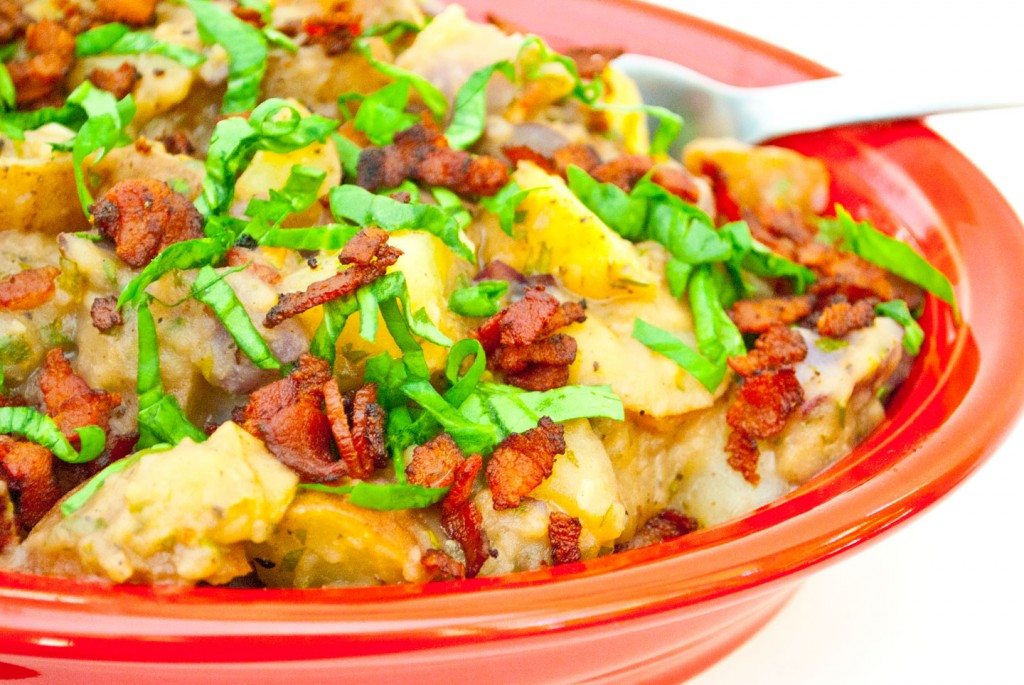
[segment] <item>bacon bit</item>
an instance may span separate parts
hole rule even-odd
[[[779,325],[788,326],[808,316],[813,310],[815,299],[809,295],[762,298],[755,300],[740,300],[734,303],[728,314],[742,333],[763,333]]]
[[[650,157],[643,155],[624,155],[600,165],[594,170],[592,175],[599,181],[613,184],[628,192],[632,190],[635,186],[654,166],[654,162]]]
[[[457,469],[465,460],[465,456],[450,435],[444,432],[434,439],[414,449],[410,462],[406,468],[406,474],[408,482],[425,487],[434,488],[449,487],[454,483]]]
[[[336,9],[329,14],[305,18],[302,25],[302,30],[309,38],[309,43],[321,46],[327,55],[334,56],[347,52],[355,40],[362,32],[361,18],[357,15],[340,9]]]
[[[575,63],[580,76],[585,79],[592,79],[601,75],[612,61],[620,56],[625,52],[624,48],[609,46],[595,46],[593,47],[576,47],[568,49],[564,54],[572,59]]]
[[[496,510],[514,508],[547,477],[551,475],[555,457],[565,452],[564,429],[545,416],[540,421],[537,427],[523,433],[510,435],[495,449],[487,466],[487,477]]]
[[[196,148],[186,131],[179,129],[173,133],[163,137],[160,140],[169,154],[194,155]]]
[[[730,427],[757,439],[765,439],[776,435],[782,431],[789,417],[802,403],[804,399],[803,389],[792,369],[786,368],[751,377],[745,380],[727,414],[727,422]]]
[[[75,40],[73,35],[57,23],[50,20],[43,20],[28,27],[26,33],[26,49],[33,55],[26,59],[14,60],[6,65],[15,87],[17,104],[19,108],[42,105],[58,95],[59,90],[74,61]]]
[[[471,455],[456,468],[454,481],[448,494],[441,504],[441,522],[446,534],[461,545],[466,561],[466,577],[475,577],[491,552],[488,539],[482,525],[482,515],[471,498],[472,490],[483,463],[481,455]]]
[[[853,304],[846,302],[838,302],[830,305],[823,310],[817,322],[817,329],[820,335],[832,338],[841,338],[856,330],[872,325],[875,319],[875,307],[877,300],[873,298],[859,300]]]
[[[133,268],[145,267],[162,250],[171,244],[203,236],[203,218],[189,199],[173,190],[164,182],[147,178],[133,178],[118,183],[90,207],[96,226],[102,234],[114,241],[116,255]]]
[[[495,365],[507,373],[518,374],[535,364],[555,365],[567,366],[575,360],[577,351],[576,341],[570,336],[563,334],[555,334],[545,339],[523,346],[501,346],[495,352],[493,359]]]
[[[385,413],[377,402],[377,385],[367,384],[343,398],[336,380],[332,378],[323,387],[326,412],[330,421],[332,433],[341,458],[348,467],[348,476],[359,479],[366,479],[373,473],[374,469],[385,465],[387,461],[385,438]]]
[[[737,374],[746,377],[798,363],[807,357],[806,343],[800,333],[795,330],[782,325],[776,325],[758,338],[753,349],[745,356],[729,358],[728,364]]]
[[[324,397],[324,387],[332,377],[331,370],[327,362],[305,353],[299,359],[298,366],[289,376],[261,388],[252,393],[240,417],[244,428],[264,441],[271,452],[283,463],[298,473],[303,480],[309,482],[333,482],[348,474],[348,467],[345,461],[334,461],[331,457],[331,425],[321,408]]]
[[[60,349],[52,349],[46,355],[39,380],[39,385],[47,413],[52,417],[71,444],[77,444],[79,439],[75,429],[90,425],[97,425],[105,431],[109,428],[109,414],[121,404],[120,395],[94,390],[75,371]]]
[[[548,173],[553,174],[557,173],[556,167],[553,159],[541,153],[526,145],[516,145],[512,146],[505,146],[501,149],[503,154],[513,166],[517,166],[521,162],[530,162],[536,165]]]
[[[632,550],[650,546],[687,535],[698,530],[699,526],[696,520],[674,509],[665,509],[647,521],[629,542],[616,546],[616,551]]]
[[[444,552],[436,549],[432,549],[425,551],[420,561],[426,571],[430,582],[439,582],[462,579],[466,578],[466,569],[465,565]]]
[[[117,306],[117,296],[107,296],[105,297],[98,297],[93,300],[90,310],[90,317],[95,328],[104,333],[109,331],[114,328],[123,324],[123,318]]]
[[[504,372],[509,383],[528,390],[548,390],[566,385],[568,379],[568,368],[575,360],[577,350],[575,340],[566,335],[551,335],[558,329],[587,318],[580,303],[560,303],[541,287],[527,289],[524,297],[484,322],[475,334],[488,354],[488,363],[490,368]]]
[[[135,67],[128,62],[124,62],[115,70],[98,68],[91,71],[87,77],[94,85],[114,95],[117,99],[121,99],[132,93],[141,75]]]
[[[508,168],[497,158],[482,155],[476,156],[464,151],[451,149],[442,133],[432,124],[422,123],[396,135],[394,143],[388,146],[367,148],[360,154],[357,183],[371,192],[394,187],[409,179],[433,186],[440,186],[462,195],[477,196],[492,196],[507,184],[509,176]]]
[[[387,234],[379,229],[369,229],[361,230],[344,248],[339,258],[343,264],[352,264],[349,268],[327,279],[313,283],[305,291],[281,294],[277,304],[268,311],[264,321],[265,328],[274,328],[284,321],[319,305],[348,295],[384,276],[388,267],[394,264],[403,252],[386,244]],[[372,255],[367,255],[366,248],[371,245],[375,247]]]
[[[236,267],[247,265],[255,276],[269,285],[274,286],[280,283],[282,279],[280,271],[266,262],[258,251],[252,249],[235,246],[228,250],[225,256],[227,266]]]
[[[580,143],[574,143],[566,146],[556,151],[553,157],[554,167],[561,176],[565,177],[570,166],[577,166],[590,173],[594,172],[601,164],[601,159],[593,147]]]
[[[923,292],[920,288],[901,279],[851,253],[842,252],[830,246],[815,241],[797,246],[794,259],[808,267],[827,280],[827,285],[819,285],[819,290],[827,287],[844,292],[852,302],[865,296],[877,298],[882,301],[893,299],[904,299],[912,309],[923,303]]]
[[[232,8],[232,12],[235,17],[261,31],[265,25],[261,12],[254,8],[239,5]]]
[[[17,311],[30,310],[40,306],[50,300],[55,292],[55,280],[60,273],[58,268],[51,266],[25,270],[0,280],[0,310]]]
[[[729,435],[725,450],[729,456],[727,462],[729,466],[742,475],[745,480],[755,487],[760,483],[761,478],[758,472],[759,450],[756,441],[745,433],[732,430]]]
[[[17,520],[24,531],[29,530],[39,522],[61,497],[53,475],[53,457],[49,450],[37,444],[0,435],[0,476],[7,482],[9,490],[17,497]]]
[[[137,27],[143,26],[151,23],[154,19],[157,0],[97,0],[96,7],[100,16],[109,22],[122,22]]]
[[[0,44],[6,44],[12,42],[21,38],[30,23],[30,19],[22,11],[20,4],[11,0],[0,0]]]
[[[673,194],[687,202],[696,203],[700,198],[700,189],[694,177],[684,168],[679,166],[666,164],[660,164],[655,167],[651,180],[656,184],[661,186]]]
[[[581,552],[579,544],[582,527],[580,520],[567,514],[555,511],[550,513],[548,535],[551,548],[552,560],[554,565],[559,565],[577,562],[581,560]]]

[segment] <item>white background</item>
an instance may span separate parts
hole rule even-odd
[[[981,471],[927,513],[879,543],[811,577],[788,606],[758,636],[693,681],[692,685],[788,685],[1024,683],[1024,628],[1024,567],[1018,563],[1024,555],[1024,423],[1020,423]],[[860,0],[840,3],[828,0],[659,0],[664,4],[768,40],[842,72],[881,72],[898,68],[929,70],[948,75],[950,89],[961,79],[987,79],[994,85],[1013,82],[1014,91],[1024,95],[1024,3],[1014,0],[969,2],[889,0]],[[1005,111],[935,117],[928,122],[984,170],[1024,216],[1024,108]],[[1006,312],[1007,317],[1020,317],[1022,312]]]

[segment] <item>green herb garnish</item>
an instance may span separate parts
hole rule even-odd
[[[46,448],[62,461],[77,464],[91,461],[101,454],[105,447],[106,437],[104,432],[99,426],[91,425],[75,429],[80,441],[80,450],[75,450],[52,418],[30,407],[0,407],[0,434],[15,434]]]
[[[515,80],[515,67],[510,61],[502,60],[474,72],[456,94],[452,117],[446,131],[446,136],[451,147],[460,150],[470,147],[482,136],[486,125],[486,104],[487,87],[495,73],[500,73],[511,81]]]
[[[76,38],[76,54],[79,58],[104,54],[124,55],[133,54],[151,54],[163,56],[176,62],[187,68],[196,68],[207,60],[202,54],[181,46],[155,39],[151,33],[131,31],[128,26],[116,22],[102,25],[79,34]]]
[[[222,111],[226,114],[238,114],[255,109],[259,99],[261,84],[267,68],[268,47],[266,38],[259,30],[240,19],[227,9],[209,0],[183,0],[196,17],[200,35],[205,44],[220,44],[228,53],[228,82],[222,105]]]
[[[484,280],[453,291],[449,299],[449,309],[459,315],[469,317],[488,317],[494,315],[500,310],[502,301],[507,293],[509,285],[506,281],[494,280]]]
[[[196,300],[208,305],[234,340],[238,347],[258,368],[270,370],[279,370],[283,367],[253,322],[232,288],[224,279],[227,274],[218,274],[211,266],[205,266],[199,270],[191,289],[192,295]]]
[[[906,302],[902,300],[893,300],[876,305],[876,314],[890,318],[900,324],[904,329],[903,346],[908,354],[915,355],[919,353],[925,337],[923,330],[910,311]]]

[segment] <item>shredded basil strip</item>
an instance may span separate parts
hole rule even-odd
[[[947,277],[907,244],[884,234],[866,221],[856,222],[845,208],[837,204],[835,208],[837,217],[835,222],[825,221],[821,223],[822,237],[833,240],[839,248],[855,254],[924,289],[950,305],[957,312],[956,297],[951,283]]]
[[[699,381],[710,392],[714,392],[720,385],[725,375],[726,366],[710,361],[672,333],[640,319],[635,319],[632,337],[653,351],[670,359]]]
[[[356,130],[363,132],[373,145],[382,146],[391,144],[396,134],[416,124],[419,120],[418,116],[406,111],[410,96],[411,83],[403,78],[386,85],[370,95],[362,98],[359,108],[353,119],[353,125]],[[349,99],[345,94],[339,97],[339,107],[342,107],[342,99]]]
[[[460,231],[468,227],[472,222],[472,216],[459,196],[451,190],[441,187],[433,187],[430,191],[438,205],[454,220]],[[414,189],[418,190],[415,184],[411,184]]]
[[[325,140],[337,127],[337,122],[318,115],[302,116],[294,106],[283,100],[274,98],[261,103],[252,113],[248,121],[237,116],[218,122],[212,135],[206,161],[202,195],[196,201],[197,208],[206,216],[224,212],[229,208],[234,196],[236,181],[259,150],[281,153],[291,152]]]
[[[267,231],[259,241],[260,246],[289,248],[295,250],[338,250],[345,246],[361,229],[358,227],[336,224],[306,228],[273,228]]]
[[[460,413],[457,408],[448,403],[433,387],[428,381],[418,380],[404,384],[401,389],[403,393],[432,416],[463,450],[469,453],[488,452],[500,441],[501,437],[493,425],[472,422]]]
[[[519,206],[530,193],[543,188],[536,187],[523,190],[515,181],[511,181],[493,196],[482,198],[479,205],[498,216],[500,229],[509,236],[513,236],[514,224],[522,220],[522,215],[519,211]]]
[[[607,418],[620,421],[624,420],[624,408],[620,398],[616,395],[610,386],[590,386],[572,385],[541,392],[522,392],[515,388],[510,392],[507,388],[488,394],[489,389],[493,390],[496,386],[486,386],[483,390],[491,412],[505,434],[520,433],[537,426],[543,416],[559,423],[584,418]]]
[[[75,450],[52,418],[30,407],[0,407],[0,434],[16,434],[51,451],[54,455],[63,461],[76,464],[88,462],[94,459],[102,453],[105,447],[106,435],[99,426],[91,425],[76,429],[81,445],[80,450]]]
[[[152,54],[162,56],[172,60],[187,68],[196,68],[207,60],[202,54],[182,46],[158,40],[149,33],[131,31],[128,26],[116,22],[102,25],[79,34],[76,38],[76,54],[79,58],[104,54],[124,55],[133,54]]]
[[[79,489],[65,499],[60,508],[62,516],[70,516],[87,503],[101,488],[110,476],[125,470],[139,462],[144,456],[169,450],[173,446],[165,444],[159,444],[147,449],[141,450],[110,464],[90,479]]]
[[[424,230],[436,236],[457,254],[468,261],[474,261],[473,249],[464,242],[457,220],[440,207],[419,203],[403,203],[386,196],[375,194],[355,185],[343,185],[331,189],[329,196],[331,211],[338,221],[348,221],[360,227],[377,226],[387,231],[408,230]]]
[[[16,89],[8,70],[2,61],[0,61],[0,113],[16,110]]]
[[[216,262],[227,250],[229,246],[214,238],[200,238],[171,244],[157,255],[124,289],[118,298],[118,307],[129,305],[137,305],[147,297],[145,291],[150,285],[172,270],[185,270],[205,266]]]
[[[753,238],[745,221],[728,223],[719,229],[719,233],[727,238],[732,244],[734,254],[730,261],[735,269],[742,268],[759,277],[790,278],[796,293],[801,294],[805,292],[808,286],[816,281],[816,275],[808,268],[777,255]],[[748,297],[748,293],[744,288],[743,295]]]
[[[280,222],[292,214],[303,212],[314,204],[318,198],[320,189],[326,178],[326,172],[318,168],[305,165],[293,165],[283,188],[269,190],[269,199],[252,199],[245,211],[247,216],[264,220],[271,224]]]
[[[904,334],[902,342],[904,349],[908,354],[916,356],[920,352],[925,336],[923,329],[913,316],[904,300],[894,300],[878,304],[875,308],[876,314],[890,318],[900,324],[904,329]]]
[[[450,488],[431,488],[405,483],[372,483],[358,481],[351,484],[338,486],[305,483],[298,486],[303,489],[339,495],[347,495],[350,503],[361,508],[382,511],[426,508],[442,500],[448,492]]]
[[[363,31],[362,37],[380,37],[389,43],[393,43],[399,39],[410,33],[415,34],[421,32],[424,27],[406,20],[398,20],[366,27]]]
[[[130,95],[119,101],[110,93],[96,87],[90,81],[84,81],[67,97],[67,106],[78,106],[87,116],[71,142],[53,145],[54,149],[72,152],[73,170],[80,202],[87,213],[93,199],[85,181],[83,165],[87,157],[95,153],[93,163],[97,163],[113,148],[129,144],[132,140],[123,130],[131,123],[136,111],[134,101]]]
[[[610,228],[626,239],[633,241],[644,240],[648,211],[648,203],[645,199],[632,196],[614,184],[599,182],[578,166],[572,165],[567,170],[568,187],[584,205],[593,212]]]
[[[502,60],[474,72],[456,94],[452,117],[445,134],[451,148],[462,150],[475,144],[483,134],[486,125],[487,103],[486,99],[488,85],[495,73],[501,73],[510,81],[515,81],[515,66],[509,60]]]
[[[358,304],[354,298],[350,297],[325,303],[323,307],[323,317],[311,341],[310,353],[325,360],[333,367],[336,360],[336,354],[337,342],[346,324],[349,317],[358,311]]]
[[[509,285],[506,281],[494,280],[485,280],[453,291],[449,299],[449,309],[459,315],[469,317],[488,317],[494,315],[500,310],[502,301],[508,290]]]
[[[222,111],[226,114],[236,114],[254,110],[259,100],[261,84],[267,68],[268,47],[266,38],[259,30],[240,19],[227,9],[209,0],[183,0],[196,17],[201,39],[207,44],[219,44],[226,50],[228,57],[228,82],[222,105]]]
[[[333,133],[330,138],[334,144],[340,160],[344,174],[344,181],[353,183],[358,176],[358,168],[359,160],[362,150],[360,146],[346,137],[339,133]]]
[[[275,356],[269,345],[256,327],[233,289],[224,279],[227,274],[218,274],[211,266],[204,266],[198,273],[191,289],[193,298],[209,306],[244,354],[259,368],[269,370],[280,370],[283,366]]]
[[[448,108],[447,98],[439,88],[422,76],[393,64],[382,61],[373,56],[371,47],[366,38],[358,38],[353,46],[369,63],[372,67],[381,73],[397,81],[406,80],[412,88],[416,90],[425,105],[437,119],[443,119],[446,115]]]
[[[138,355],[137,390],[139,401],[138,417],[139,439],[136,449],[144,449],[160,444],[176,445],[186,437],[196,442],[204,442],[208,436],[188,420],[175,397],[165,392],[160,373],[159,347],[155,322],[146,300],[137,307]]]

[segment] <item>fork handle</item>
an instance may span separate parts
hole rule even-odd
[[[948,79],[940,81],[933,77],[877,76],[859,74],[830,77],[773,87],[742,89],[736,105],[745,110],[739,120],[745,122],[738,136],[750,142],[757,142],[787,134],[821,129],[847,124],[915,118],[934,114],[1024,106],[1024,86],[1010,79],[1000,79],[998,87],[985,80]]]

